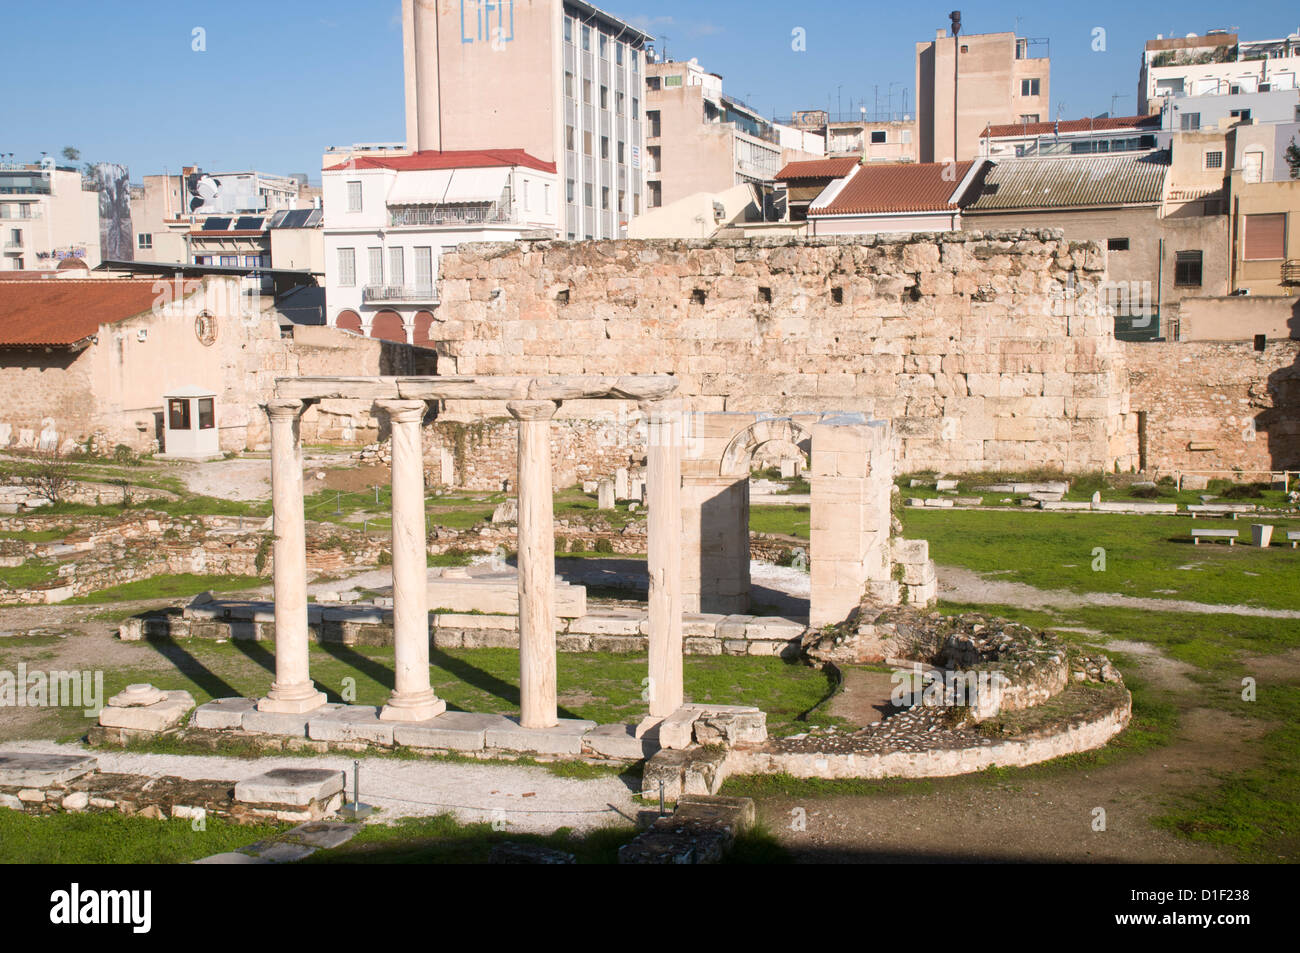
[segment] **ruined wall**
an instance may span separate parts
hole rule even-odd
[[[954,233],[802,240],[538,242],[463,245],[442,257],[438,320],[431,332],[445,374],[671,373],[677,376],[692,411],[858,411],[895,421],[903,470],[937,468],[956,471],[1055,466],[1073,472],[1136,464],[1136,420],[1128,415],[1123,354],[1106,321],[1061,292],[1068,285],[1084,300],[1104,278],[1104,256],[1094,243],[1064,243],[1054,231],[1000,234]]]
[[[1256,352],[1251,341],[1224,342],[1212,341],[1126,344],[1132,411],[1143,415],[1142,438],[1146,468],[1164,473],[1180,470],[1264,470],[1300,467],[1300,340],[1270,341],[1263,352]],[[1263,474],[1243,474],[1249,479],[1263,479]]]

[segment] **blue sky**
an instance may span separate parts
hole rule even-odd
[[[0,98],[0,152],[24,161],[74,145],[86,160],[123,162],[134,178],[192,163],[217,172],[251,168],[278,174],[305,172],[316,182],[323,148],[358,141],[404,140],[400,0],[232,0],[220,5],[157,0],[101,0],[71,4],[15,4],[5,12],[4,96]],[[1224,15],[1225,4],[1188,0],[1177,11],[1130,2],[829,2],[825,0],[602,0],[597,4],[662,38],[673,59],[697,57],[706,68],[724,75],[724,88],[766,114],[787,115],[796,108],[873,109],[878,88],[882,111],[889,100],[900,110],[904,88],[914,109],[914,45],[948,24],[948,11],[961,7],[964,33],[1016,30],[1025,37],[1050,39],[1052,111],[1070,119],[1108,111],[1117,92],[1116,113],[1134,111],[1141,44],[1155,36],[1237,27],[1246,38],[1280,37],[1300,26],[1300,9],[1280,2],[1240,4]],[[806,31],[806,52],[791,50],[793,29]],[[194,28],[205,30],[206,51],[192,50]],[[1106,51],[1091,49],[1096,27],[1105,29]]]

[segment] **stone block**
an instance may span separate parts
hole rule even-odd
[[[238,729],[242,726],[243,719],[246,714],[256,709],[256,699],[232,697],[213,700],[198,707],[193,714],[191,722],[194,727],[199,728],[219,730]]]
[[[321,713],[315,713],[308,720],[307,735],[311,740],[331,742],[366,742],[389,746],[394,742],[394,721],[379,721],[379,708],[372,706],[347,706]]]
[[[238,782],[235,787],[235,800],[241,803],[263,805],[288,805],[298,807],[308,807],[315,803],[323,802],[344,790],[343,772],[325,769],[278,768]]]
[[[681,790],[683,795],[716,795],[727,778],[726,763],[727,751],[720,747],[696,747],[687,752],[688,756],[684,765]]]
[[[255,856],[237,851],[221,853],[193,861],[192,864],[205,865],[261,865],[273,863],[272,861],[259,856]]]
[[[487,746],[486,735],[489,730],[500,730],[507,731],[518,728],[516,724],[502,715],[447,711],[428,721],[395,725],[393,738],[396,744],[413,747],[464,751],[483,750]]]
[[[683,793],[682,789],[685,765],[688,759],[688,751],[681,749],[663,748],[646,761],[642,774],[642,797],[654,802],[660,797],[662,784],[662,794],[666,802],[675,802]]]
[[[286,837],[309,847],[324,849],[334,849],[351,840],[363,827],[358,824],[320,821],[303,824],[289,831]]]
[[[741,614],[727,615],[717,625],[715,633],[718,638],[729,639],[745,639],[747,626],[753,622],[756,617]]]
[[[66,755],[0,751],[0,786],[9,787],[36,786],[50,786],[70,782],[97,770],[97,758],[78,755]]]
[[[162,701],[141,707],[106,707],[100,710],[99,723],[102,727],[158,732],[164,731],[181,723],[196,703],[188,691],[168,691]]]
[[[722,654],[722,644],[718,639],[711,637],[686,637],[684,641],[684,653],[690,655],[717,656]]]
[[[64,810],[75,812],[86,809],[89,805],[89,793],[82,791],[78,791],[70,794],[62,799],[61,804]]]
[[[600,725],[588,732],[583,738],[583,745],[595,754],[604,757],[632,761],[638,761],[653,756],[660,748],[658,729],[652,728],[640,737],[636,737],[636,726],[624,724]]]
[[[581,618],[573,620],[569,625],[568,631],[573,634],[598,635],[639,635],[641,622],[646,618],[645,613],[637,610],[629,610],[607,609],[594,611]]]
[[[716,744],[729,746],[737,744],[761,744],[767,740],[766,715],[763,711],[748,711],[746,712],[703,712],[694,723],[694,735],[697,742],[704,745]]]
[[[256,733],[293,737],[307,738],[308,721],[331,710],[336,710],[344,706],[336,703],[326,703],[309,712],[301,713],[287,713],[265,712],[254,710],[245,713],[241,726],[243,730]]]
[[[663,720],[659,727],[659,743],[663,748],[672,749],[686,749],[694,742],[694,723],[701,713],[693,708],[683,707],[678,709]]]
[[[597,725],[594,721],[574,719],[560,719],[556,726],[538,729],[527,729],[518,725],[513,719],[509,719],[509,727],[489,728],[486,733],[486,744],[488,748],[543,754],[581,754],[583,736]]]

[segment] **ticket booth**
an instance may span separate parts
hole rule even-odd
[[[216,393],[199,388],[181,388],[164,394],[164,450],[166,456],[199,459],[221,456],[216,418]]]

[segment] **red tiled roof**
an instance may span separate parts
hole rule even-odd
[[[862,161],[857,157],[845,157],[789,162],[776,176],[777,181],[811,178],[840,178],[850,173]]]
[[[159,297],[153,278],[145,279],[77,279],[8,281],[0,282],[0,348],[33,347],[68,347],[93,336],[102,325],[116,323],[149,311]],[[185,294],[191,293],[199,288],[201,282],[185,282]]]
[[[481,168],[511,166],[519,166],[552,173],[556,172],[556,164],[545,162],[520,149],[503,149],[497,150],[423,151],[407,155],[391,156],[360,156],[327,168],[323,171],[345,171],[355,169],[433,170],[464,168]]]
[[[810,209],[809,216],[824,215],[869,214],[947,211],[958,208],[949,200],[973,165],[972,161],[954,163],[938,163],[865,164],[860,167],[828,205]]]
[[[1032,135],[1050,135],[1056,132],[1065,133],[1136,129],[1158,130],[1161,125],[1161,118],[1159,114],[1145,116],[1111,117],[1069,120],[1058,122],[1017,123],[993,125],[987,126],[980,138],[999,138]]]

